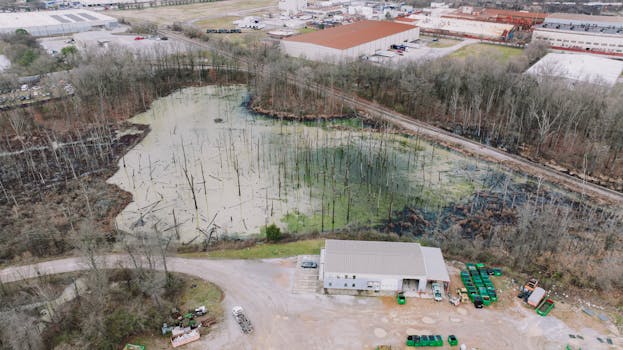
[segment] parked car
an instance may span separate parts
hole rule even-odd
[[[308,260],[301,262],[301,267],[304,268],[317,268],[317,263],[313,261],[306,261]]]
[[[145,38],[141,36],[137,36],[133,39],[137,41],[141,40],[144,40]]]
[[[433,294],[435,301],[441,301],[442,299],[441,286],[437,283],[433,283],[432,286]]]
[[[164,36],[163,36],[159,38],[161,39],[159,40],[167,41],[168,39],[168,37]]]

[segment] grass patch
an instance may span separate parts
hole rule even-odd
[[[303,34],[317,31],[318,29],[310,27],[305,27],[298,30],[299,34]]]
[[[518,48],[502,46],[503,45],[484,44],[476,44],[465,46],[449,55],[448,57],[462,59],[472,56],[476,56],[487,55],[495,57],[498,61],[503,62],[507,62],[510,58],[521,55],[523,51],[522,49]]]
[[[209,252],[191,253],[179,254],[183,257],[198,258],[233,259],[253,259],[276,258],[286,257],[309,254],[319,254],[320,250],[324,243],[324,239],[314,239],[278,244],[280,243],[270,244],[258,244],[249,248],[218,250]]]
[[[432,41],[427,43],[427,47],[434,48],[444,48],[451,47],[460,43],[461,43],[461,40],[455,39],[439,38],[438,41],[434,42]]]
[[[183,293],[180,298],[180,309],[184,311],[194,309],[203,305],[208,309],[208,314],[215,316],[220,320],[223,316],[223,309],[221,303],[223,297],[223,293],[219,287],[214,284],[198,278],[185,278],[183,288]]]
[[[194,22],[193,24],[201,29],[218,29],[225,28],[227,29],[237,27],[232,22],[241,18],[240,17],[230,16],[224,16],[224,17],[205,19],[199,20]]]

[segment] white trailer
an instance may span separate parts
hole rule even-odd
[[[528,299],[528,304],[536,308],[540,303],[546,295],[546,291],[542,288],[537,286]]]
[[[247,318],[245,315],[243,308],[239,306],[235,306],[232,310],[232,313],[235,319],[240,326],[243,332],[243,333],[248,334],[253,332],[253,327],[251,323]]]

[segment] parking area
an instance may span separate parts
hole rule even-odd
[[[318,278],[319,276],[319,270],[318,266],[320,257],[317,255],[299,255],[297,259],[292,286],[292,293],[317,293],[321,288],[321,284]],[[304,262],[308,263],[312,262],[316,264],[316,267],[303,267]]]
[[[77,46],[78,50],[97,49],[110,49],[116,47],[122,47],[142,54],[171,53],[192,49],[187,43],[178,41],[173,38],[164,40],[158,36],[152,36],[132,34],[127,33],[128,26],[121,26],[113,30],[100,30],[83,32],[65,36],[42,38],[38,39],[39,43],[51,54],[55,54],[61,52],[62,48],[71,45]]]
[[[563,349],[567,344],[585,349],[607,350],[622,346],[623,339],[616,328],[611,329],[568,305],[557,303],[556,309],[547,317],[539,316],[515,296],[515,291],[505,282],[500,284],[501,296],[506,300],[484,309],[475,309],[470,303],[452,307],[445,298],[441,303],[430,299],[408,298],[405,305],[398,305],[394,297],[364,297],[310,293],[292,293],[292,285],[302,258],[251,260],[219,260],[187,259],[171,257],[167,259],[168,270],[193,275],[216,283],[224,292],[225,297],[223,301],[227,316],[215,330],[194,343],[189,344],[184,348],[189,350],[218,349],[373,349],[382,343],[403,350],[407,335],[420,334],[440,334],[446,339],[449,334],[456,335],[460,344],[465,343],[468,348],[491,349]],[[66,258],[29,266],[21,266],[0,270],[0,280],[9,281],[16,276],[32,276],[53,272],[57,273],[89,268],[81,258]],[[253,334],[245,335],[231,315],[231,310],[236,304],[243,307],[255,330]],[[131,266],[131,260],[121,256],[109,256],[105,263],[110,267]],[[614,346],[602,341],[608,338],[612,339]],[[454,272],[453,279],[459,279]]]
[[[399,50],[392,48],[369,57],[370,61],[382,63],[404,63],[412,61],[433,60],[449,55],[458,50],[466,46],[478,43],[479,41],[475,39],[455,40],[446,40],[440,43],[440,41],[433,41],[433,38],[424,37],[416,41],[408,44],[403,44],[407,47]]]

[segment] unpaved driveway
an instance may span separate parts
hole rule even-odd
[[[397,62],[419,61],[428,60],[432,60],[440,58],[448,55],[466,46],[474,44],[480,42],[475,39],[466,39],[452,46],[446,47],[437,48],[425,46],[418,48],[409,48],[407,52],[405,52],[403,56],[398,56],[394,58]]]
[[[249,336],[243,335],[234,320],[227,314],[226,321],[213,332],[198,342],[188,345],[188,349],[371,349],[376,345],[386,343],[401,348],[406,334],[455,334],[462,343],[482,349],[560,349],[570,342],[567,334],[583,334],[585,340],[576,344],[589,349],[609,349],[595,338],[602,335],[591,328],[573,329],[554,317],[540,317],[515,300],[505,307],[498,306],[476,311],[470,304],[454,308],[446,302],[440,303],[422,299],[408,299],[407,305],[398,306],[392,298],[339,296],[329,296],[314,294],[295,294],[291,292],[296,258],[251,261],[235,260],[211,260],[168,258],[169,270],[196,276],[218,284],[225,292],[224,305],[227,311],[234,305],[243,305],[255,327],[255,333]],[[59,273],[87,269],[86,264],[80,258],[67,258],[28,266],[8,268],[0,271],[0,280],[7,282],[43,274]],[[102,263],[112,267],[128,264],[125,256],[108,256]],[[610,335],[618,345],[622,342]]]

